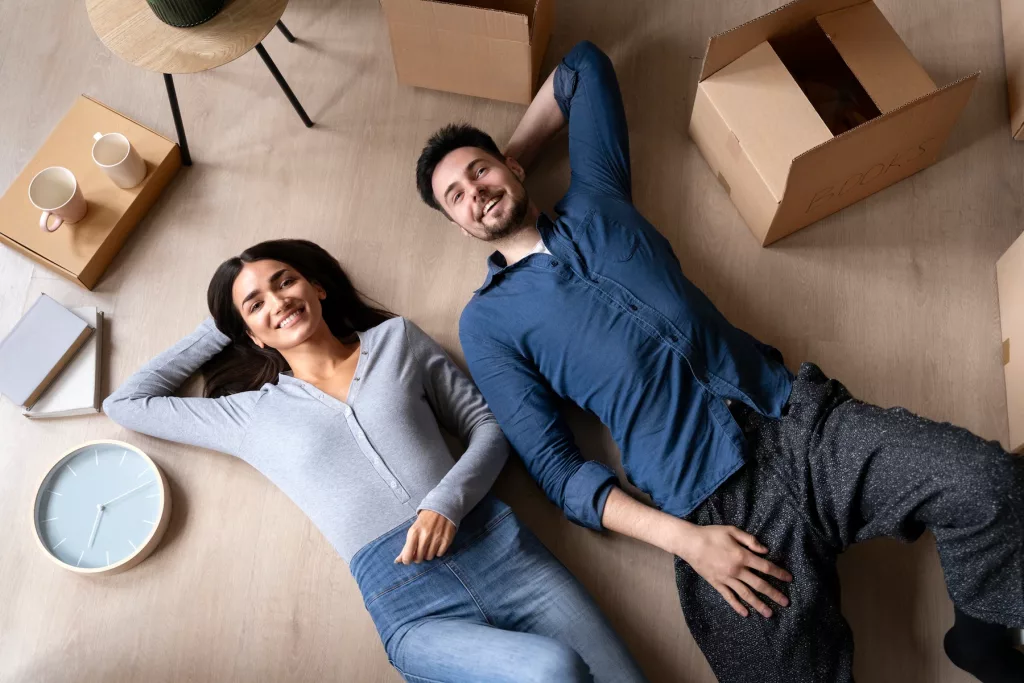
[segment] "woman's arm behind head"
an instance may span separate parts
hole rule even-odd
[[[249,392],[218,398],[182,398],[172,396],[196,371],[228,345],[231,341],[216,329],[212,319],[207,319],[191,334],[146,364],[104,401],[103,410],[114,421],[124,427],[152,436],[186,444],[198,446],[236,455],[255,406],[261,394],[257,392]]]

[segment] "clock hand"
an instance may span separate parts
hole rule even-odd
[[[152,481],[152,479],[122,494],[107,502],[102,504],[101,507],[105,507],[115,502],[120,500],[133,493],[149,485]]]
[[[104,505],[97,505],[97,513],[88,542],[88,548],[92,547],[97,533],[99,524],[104,510]]]

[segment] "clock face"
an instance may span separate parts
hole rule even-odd
[[[147,543],[160,523],[164,508],[164,487],[154,464],[146,457],[126,444],[99,442],[80,447],[60,460],[45,477],[36,497],[35,510],[36,531],[44,548],[59,561],[70,567],[84,570],[110,567],[135,554]]]

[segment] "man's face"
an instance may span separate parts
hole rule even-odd
[[[490,241],[507,237],[518,231],[528,211],[529,199],[523,183],[524,172],[517,162],[507,158],[504,164],[483,149],[472,147],[463,147],[448,153],[435,168],[432,178],[432,189],[437,200],[452,221],[459,225],[467,234],[485,241]]]

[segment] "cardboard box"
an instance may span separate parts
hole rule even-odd
[[[392,49],[398,81],[403,84],[529,105],[536,90],[539,71],[549,41],[554,19],[554,0],[464,0],[458,4],[425,0],[380,0],[388,22]]]
[[[1011,451],[1024,452],[1024,236],[1023,234],[997,262],[997,278],[1002,336],[1002,356],[1004,367],[1009,419],[1009,447]]]
[[[132,230],[153,204],[181,166],[180,151],[177,144],[83,94],[75,103],[0,200],[0,242],[88,289],[93,288]],[[28,200],[28,187],[36,173],[50,166],[64,166],[74,174],[88,204],[88,213],[79,223],[66,224],[53,233],[47,233],[39,228],[40,211]],[[91,159],[93,136],[95,132],[124,134],[146,162],[147,176],[140,185],[127,190],[117,187]]]
[[[1002,0],[1002,21],[1009,99],[1011,134],[1016,140],[1024,140],[1024,2],[1020,0]]]
[[[769,244],[934,163],[975,84],[977,72],[939,90],[871,0],[797,0],[759,18],[711,38],[705,56],[690,123],[691,136],[761,245]]]

